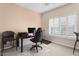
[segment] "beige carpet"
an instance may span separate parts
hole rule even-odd
[[[44,48],[41,50],[40,48],[38,53],[37,54],[36,50],[30,51],[30,47],[34,44],[28,40],[25,39],[24,42],[24,52],[22,54],[20,51],[20,47],[19,47],[17,52],[15,48],[6,49],[4,52],[4,56],[74,56],[79,56],[79,51],[76,50],[74,55],[73,55],[72,50],[73,52],[73,49],[68,47],[63,46],[53,43],[46,45],[47,44],[42,44],[40,45]],[[27,44],[27,42],[28,42],[28,43]]]

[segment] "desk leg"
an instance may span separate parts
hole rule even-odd
[[[16,39],[16,50],[17,52],[17,47],[19,47],[18,43],[18,39]]]
[[[1,56],[3,56],[4,46],[3,42],[1,42]]]
[[[18,39],[17,37],[16,42],[17,47],[19,47],[19,37]]]
[[[21,52],[23,52],[23,39],[21,37]]]

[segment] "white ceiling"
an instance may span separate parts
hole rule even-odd
[[[39,13],[44,13],[44,12],[52,10],[61,6],[65,5],[67,3],[18,3],[16,4],[25,8],[27,8]]]

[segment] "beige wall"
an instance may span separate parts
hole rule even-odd
[[[23,8],[15,4],[0,4],[0,33],[7,30],[11,30],[15,32],[20,32],[27,31],[27,28],[30,27],[36,27],[36,28],[41,26],[40,14],[32,11],[28,9]]]
[[[27,27],[40,27],[41,26],[40,21],[40,14],[39,14],[28,9],[26,9],[16,5],[17,4],[0,4],[0,32],[7,30],[12,30],[16,32],[22,31],[26,31],[27,29]]]
[[[48,24],[49,20],[48,19],[53,16],[55,17],[56,16],[61,16],[70,14],[79,13],[79,4],[69,4],[64,6],[63,6],[54,10],[52,10],[48,12],[42,14],[42,22],[41,20],[42,24],[42,27],[44,31],[45,29],[44,34],[46,39],[48,40],[52,40],[54,42],[58,42],[56,43],[62,44],[73,47],[75,41],[71,42],[73,41],[69,39],[70,40],[63,39],[59,38],[61,39],[57,38],[59,39],[56,38],[56,40],[53,36],[51,37],[47,34],[49,34],[48,31],[49,29]],[[78,17],[77,26],[77,30],[79,33],[79,19]],[[53,40],[53,38],[54,38],[54,39]]]

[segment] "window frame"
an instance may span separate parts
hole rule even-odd
[[[68,21],[68,17],[71,16],[76,15],[76,19],[74,25],[74,31],[76,31],[77,27],[76,29],[76,24],[77,16],[79,15],[75,14],[70,14],[68,15],[61,16],[51,17],[49,18],[49,22],[50,22],[51,19],[57,18],[61,19],[59,18],[66,17],[67,19],[66,20]],[[51,30],[50,27],[51,27],[49,23],[49,26],[49,35],[52,36],[57,36],[70,37],[74,37],[75,36],[73,32],[73,36],[66,35],[66,32],[65,35],[60,35],[62,34],[57,35],[51,34]],[[60,28],[60,23],[59,26]],[[60,21],[59,20],[59,22],[60,22]],[[66,28],[67,28],[67,27],[66,26]]]

